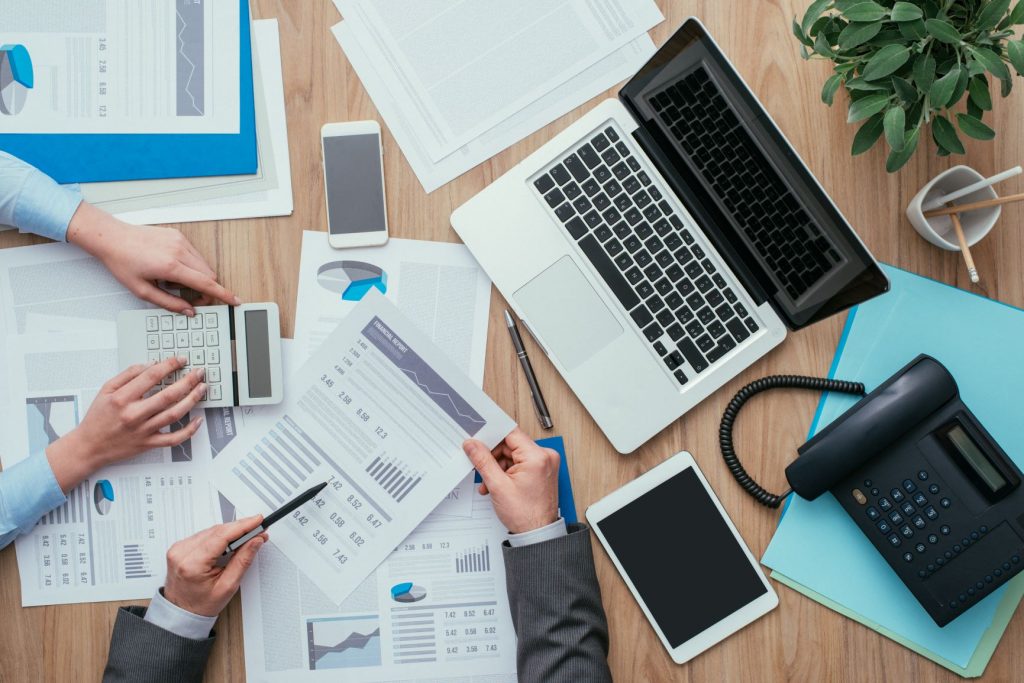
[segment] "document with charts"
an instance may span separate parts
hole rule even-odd
[[[0,53],[0,105],[5,133],[235,133],[239,130],[240,7],[238,2],[203,0],[97,0],[74,2],[31,0],[5,0],[0,3],[0,45],[22,46],[17,52]],[[4,59],[16,59],[15,68],[5,68]]]
[[[472,469],[460,445],[471,436],[493,448],[515,424],[410,321],[378,292],[370,290],[305,364],[287,379],[284,403],[261,416],[263,427],[236,439],[214,460],[215,484],[243,513],[272,511],[307,487],[326,480],[330,485],[309,504],[275,526],[274,543],[285,554],[300,561],[304,573],[337,604],[345,599]]]

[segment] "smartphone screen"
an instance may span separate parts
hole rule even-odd
[[[376,134],[359,134],[323,138],[323,145],[329,234],[349,234],[386,231],[386,219],[380,149],[380,137]]]

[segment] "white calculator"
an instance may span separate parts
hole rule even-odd
[[[205,368],[205,381],[208,386],[206,398],[197,405],[203,407],[246,406],[276,404],[282,400],[282,382],[279,310],[275,303],[255,303],[236,306],[219,305],[195,307],[196,315],[191,317],[160,309],[145,309],[120,312],[117,319],[119,367],[124,368],[134,364],[165,360],[175,356],[188,357],[187,367],[165,378],[163,385],[170,385],[195,368]]]

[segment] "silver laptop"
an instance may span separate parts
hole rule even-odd
[[[619,453],[634,450],[782,341],[786,334],[888,290],[888,281],[875,261],[703,27],[690,18],[621,91],[618,99],[603,102],[454,212],[450,222]]]

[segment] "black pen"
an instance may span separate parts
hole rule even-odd
[[[507,309],[504,313],[508,329],[518,358],[525,374],[539,421],[544,429],[550,429],[554,426],[543,397],[530,361],[528,357],[520,334],[513,318]]]
[[[262,533],[273,524],[289,514],[305,503],[311,500],[328,485],[326,481],[309,489],[296,497],[282,507],[266,516],[259,526],[237,539],[229,543],[222,556],[229,556],[250,540]]]

